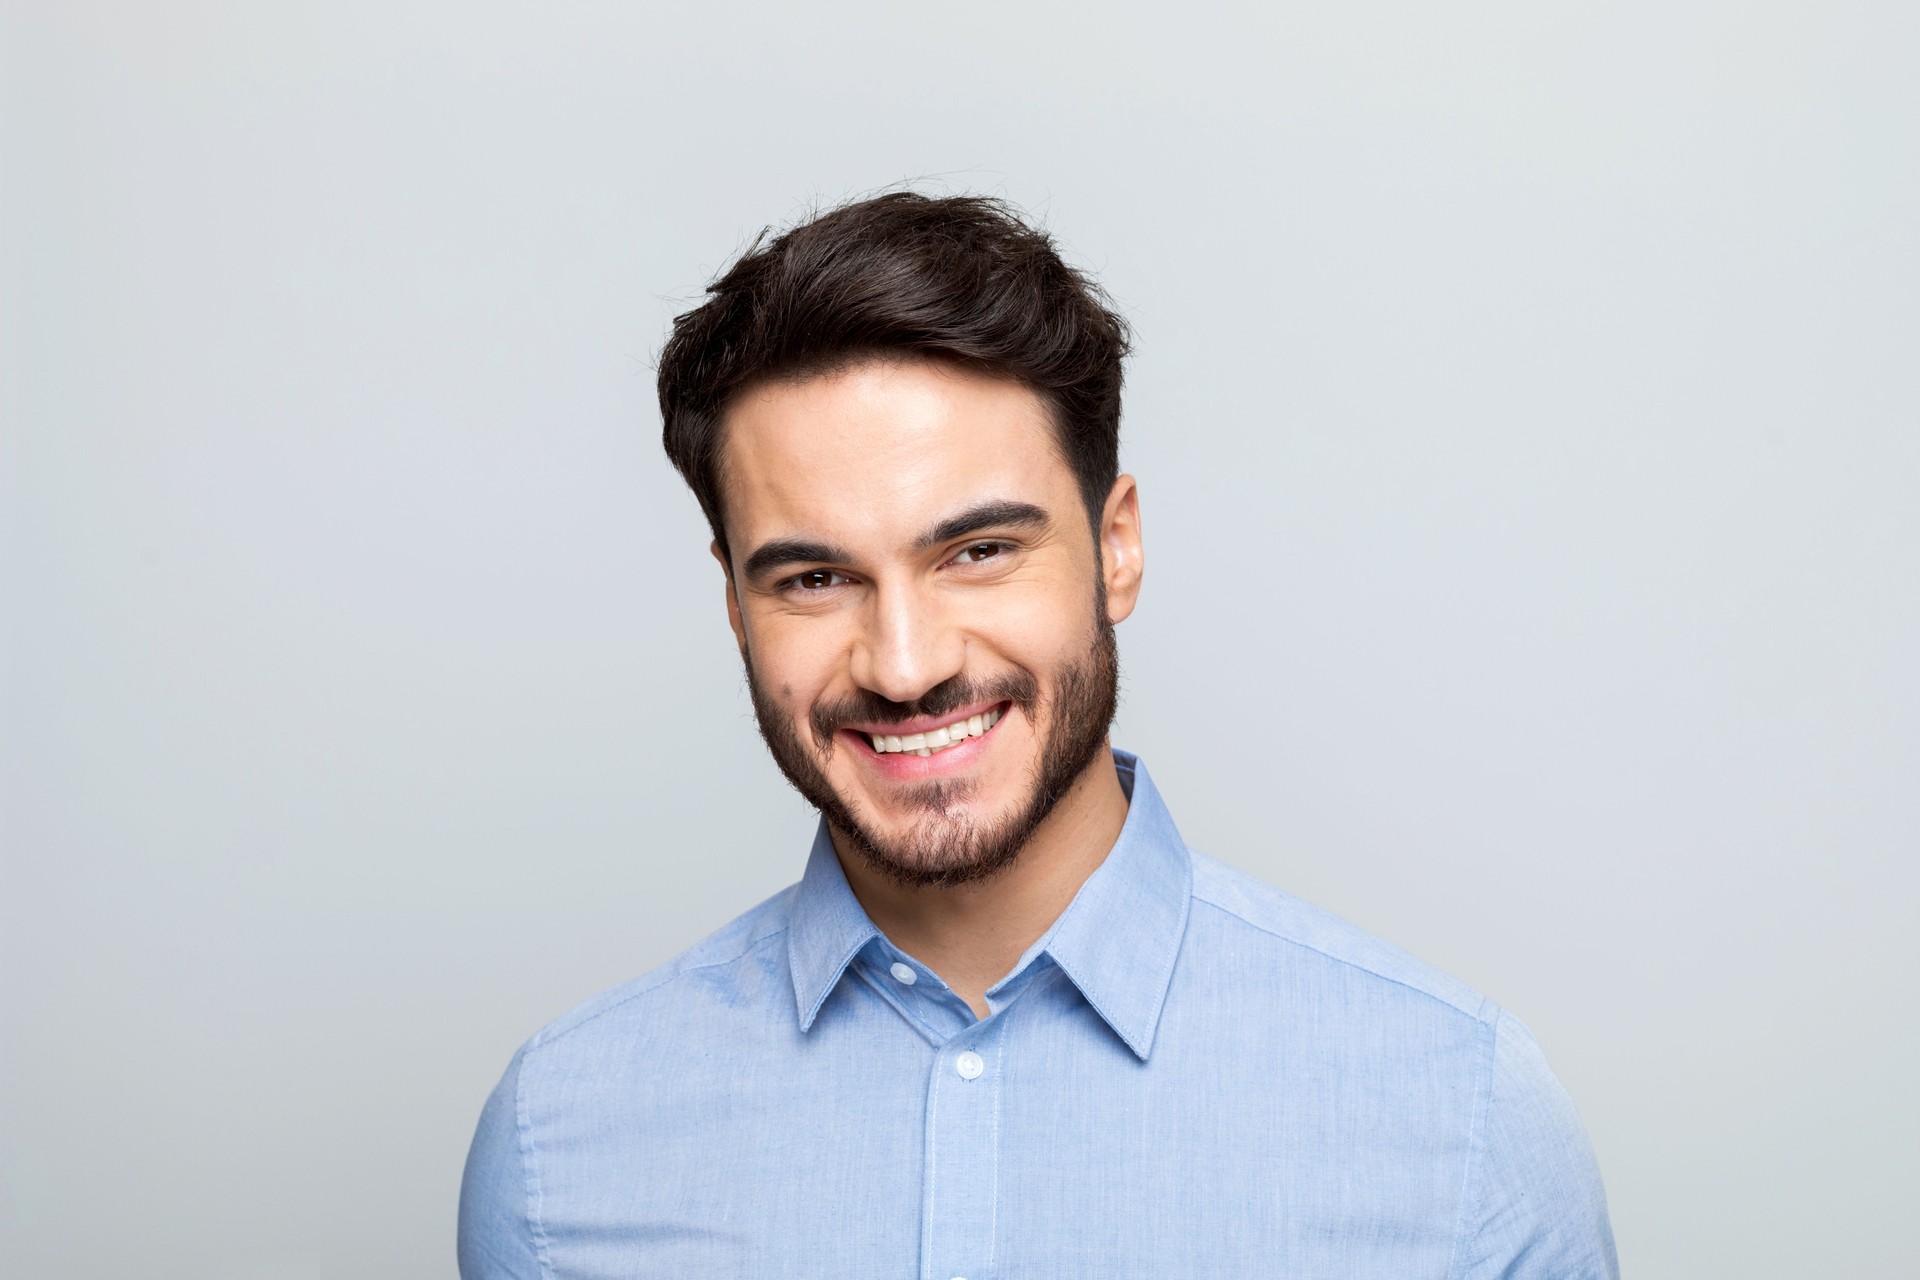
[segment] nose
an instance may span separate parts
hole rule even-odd
[[[870,598],[854,648],[850,675],[860,686],[892,702],[909,703],[960,672],[965,660],[965,637],[940,600],[906,587],[876,590]]]

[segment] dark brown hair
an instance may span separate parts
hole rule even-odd
[[[708,301],[678,317],[657,366],[665,452],[692,489],[723,551],[727,550],[721,502],[721,424],[732,398],[756,382],[828,372],[867,357],[893,355],[945,360],[1022,383],[1048,401],[1062,454],[1075,476],[1091,520],[1096,522],[1117,473],[1123,360],[1129,349],[1127,326],[1098,285],[1062,260],[1049,236],[1029,225],[1005,201],[977,196],[931,197],[902,191],[838,207],[771,238],[761,237],[707,289]]]

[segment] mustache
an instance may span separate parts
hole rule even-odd
[[[838,701],[816,705],[809,717],[811,731],[822,752],[831,752],[835,735],[842,728],[853,723],[874,724],[901,723],[920,717],[940,716],[972,703],[1009,701],[1030,714],[1038,697],[1038,681],[1030,672],[1016,671],[980,680],[958,675],[938,684],[913,701],[896,702],[865,689]]]

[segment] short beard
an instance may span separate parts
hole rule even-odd
[[[849,724],[898,722],[986,702],[1012,702],[1040,733],[1040,753],[1025,802],[999,822],[980,823],[961,808],[974,788],[968,783],[933,781],[902,788],[907,806],[925,815],[902,839],[886,841],[834,790],[814,753],[804,745],[794,720],[765,694],[748,656],[745,669],[759,729],[777,765],[794,788],[820,811],[829,825],[869,866],[907,888],[948,887],[986,879],[1012,864],[1031,836],[1103,750],[1117,709],[1119,672],[1115,633],[1101,601],[1094,617],[1094,637],[1084,658],[1059,668],[1050,704],[1041,708],[1036,677],[1026,670],[980,682],[956,675],[911,702],[893,702],[868,691],[813,710],[808,728],[821,756],[831,757],[839,730]]]

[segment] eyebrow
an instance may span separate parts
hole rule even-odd
[[[789,564],[812,562],[845,563],[852,558],[846,551],[829,544],[801,539],[775,539],[763,544],[749,555],[742,565],[742,574],[750,579],[758,579],[776,569]]]
[[[946,518],[917,537],[913,549],[921,551],[988,529],[1044,529],[1052,523],[1045,509],[1031,503],[1002,499],[984,501]],[[742,562],[742,575],[755,581],[786,565],[804,563],[849,563],[853,555],[838,546],[802,538],[779,538],[760,545]]]
[[[984,501],[944,520],[920,536],[915,545],[915,550],[928,550],[942,543],[992,528],[1044,529],[1051,524],[1050,517],[1044,509],[1031,503],[1003,499]]]

